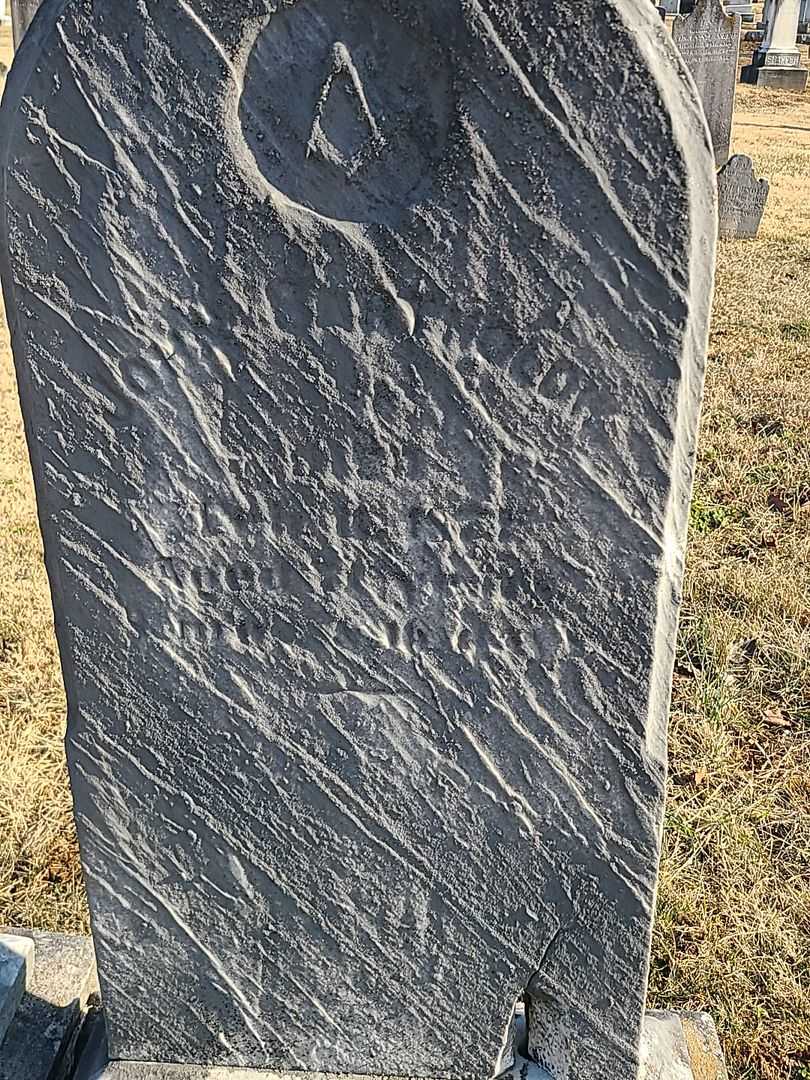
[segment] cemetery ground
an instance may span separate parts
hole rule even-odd
[[[720,248],[716,298],[670,732],[671,772],[651,986],[652,1004],[711,1011],[723,1038],[733,1080],[810,1080],[810,302],[810,98],[739,86],[733,148],[753,156],[757,174],[771,180],[771,197],[758,240],[722,243]],[[0,342],[0,905],[0,922],[77,932],[88,927],[62,747],[64,702],[32,487],[5,325]],[[0,59],[9,62],[8,31],[0,33]]]

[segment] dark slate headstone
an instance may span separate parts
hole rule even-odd
[[[68,752],[113,1058],[223,1066],[485,1079],[507,1063],[513,1003],[528,991],[532,1055],[557,1076],[588,1080],[636,1076],[664,798],[666,714],[710,300],[715,224],[711,151],[690,82],[649,1],[520,0],[71,0],[45,4],[25,39],[3,100],[4,286],[37,487],[70,709]]]
[[[769,191],[769,182],[765,179],[757,180],[754,175],[752,159],[745,155],[733,155],[718,174],[719,233],[722,238],[752,238],[756,236],[764,213]]]
[[[721,0],[698,0],[692,14],[675,18],[672,29],[672,36],[698,87],[714,146],[716,166],[722,166],[729,158],[741,30],[741,16],[728,15]]]

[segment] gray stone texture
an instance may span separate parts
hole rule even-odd
[[[485,1078],[499,1067],[514,1001],[527,987],[560,1018],[552,1048],[564,1078],[634,1077],[637,1068],[664,791],[666,714],[711,291],[716,220],[712,155],[700,104],[650,0],[584,5],[573,0],[303,0],[293,5],[267,0],[70,0],[44,6],[24,41],[3,100],[4,287],[36,480],[69,702],[68,754],[113,1057],[220,1066]]]
[[[642,1039],[640,1080],[694,1080],[689,1051],[680,1017],[676,1012],[652,1011],[645,1016],[644,1035]],[[699,1080],[709,1080],[701,1076]]]
[[[10,0],[13,37],[15,48],[18,47],[43,0]]]
[[[741,28],[741,16],[727,14],[722,0],[699,0],[691,14],[677,17],[672,26],[673,39],[694,79],[703,104],[714,147],[716,165],[720,167],[728,160],[730,150]]]
[[[694,1080],[728,1080],[725,1058],[716,1026],[710,1015],[702,1012],[681,1012],[679,1014],[689,1054]]]
[[[733,155],[718,174],[719,234],[722,238],[753,238],[757,235],[768,199],[769,183],[766,179],[757,180],[754,174],[752,159],[745,155]]]
[[[16,935],[0,934],[0,1042],[1,1044],[14,1017],[27,985],[32,976],[35,952],[33,941],[29,938]]]
[[[85,937],[14,929],[14,935],[28,937],[33,943],[36,956],[33,973],[0,1049],[0,1080],[65,1080],[72,1075],[75,1044],[89,1000],[98,989],[92,941]]]

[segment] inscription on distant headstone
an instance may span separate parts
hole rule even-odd
[[[687,16],[678,16],[673,23],[672,36],[697,85],[711,134],[717,167],[721,166],[729,159],[741,28],[741,15],[727,15],[722,0],[699,0],[691,14]]]
[[[637,1074],[665,786],[666,719],[713,271],[713,162],[693,87],[649,0],[441,0],[71,0],[45,3],[25,37],[2,102],[4,286],[36,479],[70,708],[68,751],[112,1057],[129,1061],[485,1080],[507,1064],[514,1001],[527,994],[530,1055],[559,1078],[629,1080]]]
[[[752,238],[756,236],[764,213],[769,191],[769,182],[765,179],[757,180],[754,174],[752,159],[745,155],[733,155],[718,174],[719,233],[722,238]]]
[[[781,52],[774,50],[769,50],[765,56],[762,66],[771,67],[799,67],[801,58],[799,52]]]

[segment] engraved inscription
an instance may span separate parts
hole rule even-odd
[[[720,235],[726,238],[750,238],[756,235],[763,215],[768,195],[769,186],[767,181],[755,179],[752,160],[744,155],[734,155],[718,175],[719,216]]]
[[[676,18],[672,33],[674,40],[697,85],[712,138],[717,166],[722,166],[727,160],[730,152],[731,126],[737,71],[741,23],[740,16],[728,16],[720,0],[700,0],[691,15]]]
[[[736,186],[730,186],[725,189],[724,198],[729,210],[748,213],[754,213],[761,209],[762,203],[761,196],[749,190]]]
[[[768,51],[765,55],[764,66],[769,67],[798,67],[800,62],[800,57],[798,52],[786,52]]]
[[[694,63],[724,63],[728,61],[730,55],[734,54],[736,59],[736,47],[727,40],[719,39],[715,31],[693,31],[687,51],[682,46],[682,51],[686,54],[685,58]]]
[[[370,108],[358,70],[346,45],[341,42],[335,42],[332,53],[332,68],[325,82],[317,104],[306,154],[318,153],[325,158],[343,167],[350,176],[358,170],[369,155],[380,150],[384,141]],[[346,145],[347,139],[356,139],[358,126],[363,134],[354,146]],[[346,117],[347,105],[352,114]]]

